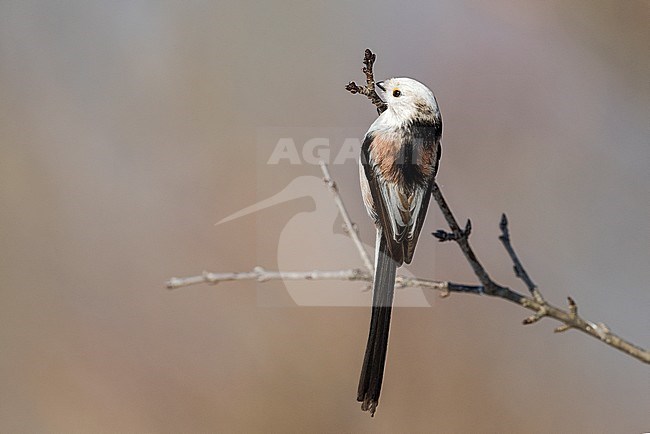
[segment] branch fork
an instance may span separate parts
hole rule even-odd
[[[441,242],[453,241],[457,241],[463,239],[466,241],[469,237],[472,228],[470,219],[468,219],[464,229],[458,229],[452,232],[448,232],[444,230],[440,229],[431,234],[435,237]]]
[[[372,103],[376,106],[378,114],[382,113],[387,109],[387,105],[379,96],[376,92],[373,68],[376,56],[371,50],[366,49],[364,53],[364,58],[363,60],[364,66],[362,70],[366,77],[366,86],[359,86],[353,81],[347,84],[345,88],[348,91],[353,94],[360,94],[364,95],[371,100]]]

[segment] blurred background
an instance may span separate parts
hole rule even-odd
[[[460,221],[472,217],[474,247],[495,280],[523,291],[497,238],[500,213],[508,212],[515,245],[531,275],[549,301],[561,306],[571,294],[587,319],[605,322],[614,332],[644,347],[650,346],[650,142],[650,5],[644,0],[461,1],[451,0],[404,2],[40,1],[0,1],[0,292],[0,430],[4,432],[499,432],[636,433],[650,431],[650,378],[646,365],[574,330],[556,336],[552,319],[525,327],[520,324],[528,312],[505,301],[476,296],[427,294],[428,308],[398,308],[394,314],[387,368],[380,406],[373,420],[354,401],[370,317],[367,307],[298,307],[281,283],[232,282],[166,291],[165,280],[210,271],[246,271],[254,267],[341,268],[362,266],[351,243],[338,243],[342,249],[316,248],[308,240],[341,236],[340,219],[318,218],[313,197],[300,197],[215,227],[213,223],[284,189],[299,176],[320,176],[319,168],[311,163],[266,165],[276,142],[263,140],[269,128],[300,132],[299,152],[306,137],[342,131],[360,139],[377,114],[367,99],[344,92],[348,80],[363,81],[361,59],[366,46],[377,52],[376,77],[411,76],[434,88],[446,123],[439,183]],[[427,234],[446,225],[433,204],[410,272],[422,277],[473,283],[475,279],[455,244],[438,244]],[[352,160],[330,167],[365,242],[373,244],[373,230],[361,203],[356,163]],[[289,221],[303,238],[279,257],[282,233]],[[320,288],[336,286],[370,298],[360,283],[330,282]],[[332,139],[332,157],[343,143]],[[307,289],[322,282],[299,282]]]

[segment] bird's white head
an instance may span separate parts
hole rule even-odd
[[[439,108],[433,92],[423,84],[413,79],[403,77],[399,78],[392,78],[375,83],[379,89],[379,94],[388,106],[388,110],[394,117],[403,122],[416,121],[414,120],[431,121],[436,120],[440,118]]]

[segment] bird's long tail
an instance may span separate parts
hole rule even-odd
[[[362,402],[361,408],[365,411],[369,411],[373,417],[379,399],[382,383],[387,350],[397,264],[390,256],[386,242],[380,229],[377,235],[374,278],[373,285],[373,298],[370,328],[364,360],[359,383],[357,400]]]

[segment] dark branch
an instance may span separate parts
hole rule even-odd
[[[499,238],[510,257],[513,263],[514,274],[524,282],[533,296],[538,298],[539,294],[536,285],[529,276],[518,257],[512,245],[509,232],[507,216],[503,212],[499,227],[502,233]]]
[[[461,238],[468,238],[471,232],[471,220],[468,219],[465,228],[459,232],[449,232],[442,230],[438,230],[431,234],[435,237],[441,242],[452,241],[456,241]]]
[[[492,280],[487,272],[478,259],[469,242],[469,234],[471,231],[471,223],[469,219],[465,229],[461,229],[446,201],[443,196],[436,182],[432,189],[432,195],[436,201],[452,231],[450,240],[456,241],[478,279],[483,285],[485,294],[489,295],[498,296],[519,303],[522,296],[506,287],[499,285]],[[438,231],[434,235],[439,233],[442,231]]]

